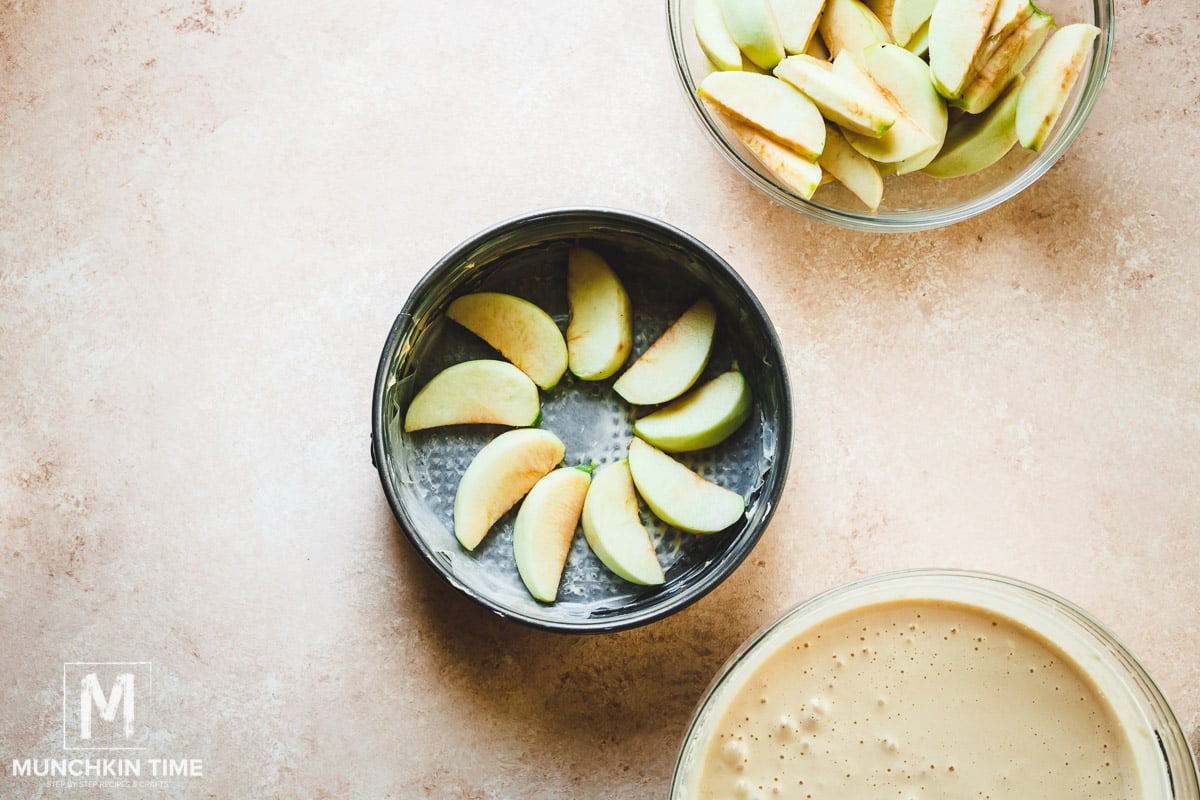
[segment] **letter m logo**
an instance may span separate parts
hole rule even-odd
[[[132,738],[135,709],[135,678],[133,673],[119,673],[112,686],[111,693],[106,697],[95,672],[85,674],[81,681],[80,702],[80,738],[84,740],[92,740],[92,706],[97,708],[102,719],[108,722],[114,722],[120,703],[123,714],[123,734],[126,739]]]
[[[125,750],[144,749],[139,738],[144,737],[146,703],[151,685],[150,662],[70,662],[63,665],[63,747],[69,750]]]

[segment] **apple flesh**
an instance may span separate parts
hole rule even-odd
[[[973,63],[968,83],[976,77],[979,71],[992,57],[1001,45],[1035,13],[1041,13],[1030,0],[999,0],[988,30]]]
[[[708,298],[701,298],[685,311],[613,384],[614,391],[629,403],[636,405],[649,405],[667,402],[682,394],[696,382],[707,363],[711,351],[716,323],[716,311]]]
[[[930,81],[928,66],[918,57],[898,45],[880,44],[867,48],[862,54],[863,67],[846,53],[835,60],[834,69],[865,86],[872,86],[897,110],[897,121],[887,133],[877,138],[865,137],[852,131],[843,131],[847,140],[862,155],[882,163],[896,163],[898,173],[902,162],[912,163],[924,158],[932,159],[944,136],[947,117],[944,103],[939,99]]]
[[[1020,143],[1028,149],[1039,150],[1058,119],[1097,36],[1101,29],[1089,24],[1077,23],[1062,27],[1052,35],[1030,68],[1018,98],[1016,121],[1016,129]]]
[[[543,310],[532,302],[512,295],[493,292],[480,292],[461,296],[452,302],[447,309],[447,316],[481,338],[524,372],[540,387],[547,390],[555,386],[567,369],[567,350],[562,334],[553,319]]]
[[[603,380],[615,374],[625,363],[632,349],[632,316],[630,299],[622,283],[604,258],[594,251],[583,247],[572,247],[568,254],[567,295],[570,311],[570,319],[566,333],[569,370],[582,380]]]
[[[1035,12],[998,47],[976,76],[964,91],[961,98],[954,103],[970,114],[979,114],[989,107],[1015,78],[1021,74],[1045,41],[1053,24],[1053,18],[1046,14]]]
[[[695,0],[693,8],[693,26],[699,45],[711,63],[719,70],[740,70],[742,66],[742,54],[738,45],[733,39],[725,25],[719,0]]]
[[[769,0],[787,54],[796,54],[806,52],[812,41],[825,5],[825,0]]]
[[[703,79],[698,88],[699,95],[729,116],[759,130],[810,160],[817,160],[824,143],[824,122],[816,106],[803,94],[787,83],[773,76],[749,72],[713,72]]]
[[[438,373],[413,397],[405,416],[404,429],[409,432],[444,426],[464,424],[493,424],[513,426],[529,426],[535,422],[541,410],[537,387],[526,374],[510,363],[496,360],[480,359],[455,364]]]
[[[938,0],[895,0],[889,22],[892,34],[896,43],[914,50],[909,45],[918,34],[922,28],[927,28],[928,21]]]
[[[752,406],[751,392],[743,375],[737,371],[730,371],[715,378],[661,409],[634,422],[633,433],[643,440],[667,452],[687,452],[711,447],[725,440],[744,424],[751,414]]]
[[[591,480],[589,472],[577,467],[563,467],[546,474],[531,489],[519,508],[514,525],[513,543],[515,562],[522,581],[535,599],[547,603],[554,602]]]
[[[763,70],[771,70],[785,55],[784,45],[769,0],[717,0],[728,33],[748,60]]]
[[[466,550],[474,550],[496,522],[532,488],[537,481],[552,470],[563,458],[565,446],[559,438],[548,431],[532,428],[523,428],[502,433],[480,450],[465,470],[457,488],[454,505],[454,535]]]
[[[829,63],[802,54],[787,57],[776,66],[773,74],[789,83],[809,97],[826,119],[864,136],[880,137],[896,122],[896,112],[878,93],[865,90],[855,82],[835,72]]]
[[[856,57],[865,48],[874,44],[892,41],[887,29],[877,16],[864,4],[858,0],[827,0],[818,28],[822,38],[831,55],[836,58],[841,51],[846,50]]]
[[[948,99],[957,99],[972,76],[972,68],[989,30],[997,7],[997,0],[938,0],[931,14],[929,29],[929,68],[937,91]]]
[[[668,524],[685,531],[700,534],[713,533],[724,530],[735,523],[745,515],[745,503],[741,495],[704,478],[661,450],[635,437],[629,447],[629,469],[638,493],[657,517]]]
[[[1024,80],[1019,74],[1009,85],[999,99],[985,113],[978,115],[966,115],[950,127],[943,147],[938,156],[924,170],[927,174],[940,178],[956,177],[973,173],[992,165],[1005,155],[1017,143],[1016,122],[1017,99]]]
[[[861,154],[850,145],[840,131],[831,126],[827,132],[825,149],[819,162],[823,170],[838,181],[873,211],[877,209],[881,201],[884,187],[880,171],[874,162]]]
[[[814,162],[802,157],[794,151],[779,144],[754,128],[734,120],[729,120],[730,128],[765,168],[774,174],[785,186],[806,199],[810,199],[819,185],[822,175],[821,168]]]
[[[913,34],[904,47],[917,56],[927,56],[929,47],[928,28],[928,20]]]
[[[635,490],[628,463],[621,461],[600,467],[594,475],[584,502],[581,520],[585,537],[592,551],[607,568],[623,579],[639,585],[661,585],[665,580],[650,534],[641,522]]]

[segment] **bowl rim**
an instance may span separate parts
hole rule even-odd
[[[1023,169],[1007,182],[976,197],[939,208],[876,213],[835,209],[794,193],[764,176],[762,169],[731,146],[725,134],[720,131],[697,93],[684,46],[684,38],[691,27],[683,23],[679,0],[666,0],[667,30],[677,75],[697,121],[708,138],[725,160],[753,186],[775,202],[806,217],[847,229],[865,232],[902,233],[937,229],[957,223],[986,212],[1022,192],[1053,167],[1080,134],[1097,102],[1111,64],[1115,35],[1115,0],[1092,0],[1093,22],[1102,31],[1093,44],[1092,55],[1079,97],[1068,118],[1059,120],[1056,127],[1059,131],[1048,148],[1042,151]]]
[[[1200,768],[1173,707],[1145,666],[1132,651],[1109,627],[1088,611],[1060,594],[1025,580],[990,571],[943,567],[919,567],[888,571],[857,577],[825,589],[785,608],[745,639],[718,668],[693,707],[678,747],[669,785],[669,798],[675,799],[691,743],[696,739],[698,726],[708,705],[722,685],[757,647],[788,621],[833,600],[881,585],[943,579],[1001,587],[1054,606],[1080,628],[1105,644],[1143,694],[1138,700],[1139,707],[1152,706],[1165,726],[1155,726],[1159,751],[1174,792],[1171,796],[1184,800],[1200,797]]]
[[[656,218],[636,212],[611,207],[582,205],[553,207],[523,213],[494,224],[460,242],[437,261],[414,285],[389,331],[378,362],[372,395],[371,461],[378,474],[387,502],[402,532],[424,562],[449,585],[499,617],[539,630],[576,634],[610,633],[642,626],[664,618],[700,600],[733,573],[750,554],[767,529],[786,488],[791,459],[794,408],[790,380],[778,331],[756,295],[738,272],[714,250],[692,234]],[[626,228],[648,230],[682,245],[736,286],[746,306],[765,323],[765,334],[779,366],[782,410],[776,422],[776,453],[772,468],[774,492],[763,495],[763,517],[755,529],[742,533],[743,540],[737,548],[725,550],[685,591],[663,595],[663,599],[633,613],[607,616],[602,619],[549,620],[532,617],[502,605],[458,579],[414,530],[417,526],[389,480],[389,461],[384,451],[384,402],[390,366],[399,342],[412,324],[414,305],[446,271],[461,263],[467,255],[492,240],[544,219],[569,219],[613,221]]]

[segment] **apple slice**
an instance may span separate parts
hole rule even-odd
[[[865,136],[880,137],[896,122],[896,110],[875,92],[865,90],[854,81],[835,72],[829,63],[802,54],[790,56],[779,63],[774,70],[775,75],[791,84],[809,97],[826,119]]]
[[[792,150],[779,144],[754,128],[734,120],[728,120],[731,129],[762,164],[786,186],[806,199],[811,198],[819,184],[822,174],[821,168],[814,162],[804,158]]]
[[[909,45],[918,34],[922,28],[926,27],[937,1],[938,0],[895,0],[889,22],[894,41],[913,50]]]
[[[705,479],[662,451],[635,437],[629,447],[629,469],[638,493],[658,518],[679,529],[698,534],[713,533],[724,530],[742,518],[745,512],[745,503],[741,495]]]
[[[687,452],[711,447],[727,439],[749,418],[752,408],[750,389],[743,375],[737,371],[730,371],[719,376],[663,408],[637,420],[633,427],[634,434],[649,443],[667,452]]]
[[[578,467],[563,467],[548,473],[533,486],[519,508],[514,525],[513,544],[516,566],[524,584],[535,599],[548,603],[554,602],[591,480],[590,472]]]
[[[928,21],[918,28],[918,29],[904,46],[915,55],[920,56],[926,56],[928,53],[929,42],[928,35]]]
[[[540,387],[547,390],[555,386],[567,369],[567,351],[563,336],[553,318],[532,302],[512,295],[493,292],[481,292],[462,296],[454,300],[447,309],[447,316],[481,338],[524,372]]]
[[[799,54],[807,51],[814,37],[826,0],[769,0],[783,41],[785,52],[789,54]]]
[[[867,137],[844,131],[844,136],[854,149],[864,156],[882,164],[897,162],[923,152],[936,143],[933,137],[921,129],[902,109],[896,108],[897,114],[896,123],[880,138]],[[892,99],[885,95],[882,88],[867,74],[856,58],[844,50],[834,61],[834,71],[855,82],[865,90],[874,92],[895,108]]]
[[[810,160],[817,160],[824,142],[824,124],[819,111],[807,97],[786,82],[772,76],[748,72],[713,72],[703,79],[698,88],[698,93],[724,113],[759,130],[793,149]]]
[[[880,171],[874,162],[861,154],[850,145],[840,131],[831,126],[827,132],[825,149],[819,162],[822,168],[862,201],[874,212],[881,202],[884,187]]]
[[[1056,123],[1100,31],[1096,26],[1084,23],[1077,23],[1062,27],[1052,35],[1030,68],[1018,99],[1016,126],[1019,142],[1028,149],[1039,150]]]
[[[586,247],[572,247],[568,254],[567,295],[570,311],[570,319],[566,333],[569,369],[582,380],[601,380],[612,376],[626,361],[632,349],[632,315],[629,297],[622,283],[602,256]]]
[[[997,6],[987,32],[972,65],[972,70],[969,77],[973,80],[977,73],[1003,43],[1035,13],[1043,13],[1029,0],[998,0]]]
[[[827,0],[824,11],[818,27],[823,40],[831,55],[836,58],[842,50],[847,50],[853,55],[859,54],[865,47],[882,42],[890,42],[891,38],[882,22],[867,6],[858,0]]]
[[[699,45],[711,63],[719,70],[740,70],[742,66],[742,53],[726,27],[718,0],[695,0],[693,8],[693,26]]]
[[[551,471],[563,458],[565,446],[557,436],[543,429],[523,428],[502,433],[480,450],[465,470],[457,488],[454,506],[454,527],[456,539],[468,550],[474,550],[495,523],[532,488],[540,478]]]
[[[628,463],[624,460],[601,467],[595,472],[584,502],[581,520],[585,537],[591,549],[605,566],[624,580],[643,585],[660,585],[666,581],[649,533],[641,522],[635,490]]]
[[[956,177],[973,173],[989,166],[1000,160],[1017,142],[1017,137],[1015,124],[1018,94],[1024,79],[1018,74],[999,99],[982,115],[965,115],[950,127],[943,147],[938,156],[924,170],[927,174],[940,178]]]
[[[988,108],[1004,90],[1026,67],[1043,44],[1053,24],[1053,18],[1046,14],[1037,11],[1003,42],[964,91],[961,98],[953,102],[970,114],[978,114]]]
[[[540,412],[538,391],[531,379],[515,366],[505,361],[481,359],[455,364],[438,373],[415,395],[406,412],[404,429],[409,432],[437,427],[462,424],[493,424],[513,426],[529,426],[535,422]]]
[[[829,52],[819,34],[815,32],[810,41],[809,45],[804,52],[805,54],[821,60],[828,61],[831,59]]]
[[[785,56],[784,45],[769,0],[718,0],[725,26],[729,34],[749,61],[766,71],[771,69]]]
[[[949,100],[957,99],[970,79],[973,65],[994,18],[998,0],[938,0],[930,17],[929,36],[929,66],[937,91]]]
[[[617,394],[634,405],[646,405],[663,403],[678,397],[695,383],[706,365],[712,346],[716,322],[716,311],[708,298],[701,298],[690,307],[619,377],[612,387]]]

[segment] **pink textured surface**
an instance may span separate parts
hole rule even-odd
[[[171,781],[164,797],[664,797],[678,739],[707,681],[742,639],[795,602],[850,578],[910,566],[955,566],[999,572],[1046,586],[1092,611],[1138,654],[1172,702],[1194,749],[1200,744],[1200,274],[1194,222],[1200,183],[1198,12],[1189,2],[1120,1],[1114,66],[1095,114],[1072,151],[1040,183],[1000,209],[945,231],[893,238],[833,231],[780,210],[741,182],[700,134],[672,73],[662,7],[654,3],[316,3],[210,0],[163,3],[10,0],[0,3],[0,581],[0,797],[86,796],[10,776],[11,759],[59,757],[63,661],[153,661],[156,748],[163,756],[204,758],[204,777]],[[528,210],[567,204],[611,205],[658,216],[707,241],[744,275],[780,328],[796,396],[797,430],[789,492],[758,550],[726,584],[686,612],[646,628],[602,638],[563,638],[501,624],[439,583],[399,538],[368,458],[370,385],[382,339],[409,290],[442,253],[484,226]],[[86,797],[159,796],[101,787]]]

